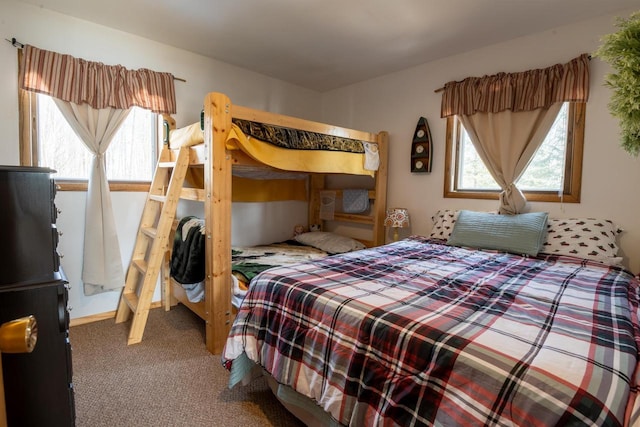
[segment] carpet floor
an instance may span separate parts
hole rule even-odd
[[[263,379],[257,380],[246,386],[238,386],[231,390],[227,387],[229,373],[221,366],[220,356],[209,354],[204,344],[204,322],[181,304],[167,312],[161,309],[151,309],[141,343],[128,346],[126,342],[130,323],[118,324],[112,319],[71,327],[70,334],[72,352],[77,427],[122,426],[253,426],[299,427],[304,426],[278,402]]]

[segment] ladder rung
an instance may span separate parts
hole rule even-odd
[[[149,194],[149,199],[155,201],[164,203],[166,201],[166,197],[165,195]]]
[[[157,166],[159,167],[157,168],[174,168],[176,163],[174,162],[159,162]]]
[[[186,200],[200,201],[204,201],[205,199],[204,195],[205,193],[204,189],[192,188],[183,188],[180,195],[180,198]]]
[[[146,273],[147,269],[147,262],[143,259],[134,259],[136,260],[132,260],[132,262],[138,271],[139,271],[144,274]]]
[[[133,313],[137,313],[138,303],[139,299],[135,292],[123,292],[122,296]]]
[[[142,227],[140,230],[143,234],[153,239],[155,239],[157,234],[157,229],[152,227]]]

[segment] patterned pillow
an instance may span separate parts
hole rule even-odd
[[[437,211],[432,217],[433,226],[429,237],[436,239],[448,240],[453,229],[458,216],[459,212],[458,210],[451,210],[445,209]]]
[[[458,217],[460,211],[458,210],[443,209],[438,211],[431,217],[433,224],[429,238],[448,240]],[[496,214],[498,211],[488,211],[486,212]]]
[[[622,232],[612,221],[589,218],[572,218],[568,219],[548,219],[547,238],[541,249],[541,253],[571,256],[594,260],[611,265],[618,265],[622,262],[622,257],[617,257],[618,247],[616,240],[618,234]]]

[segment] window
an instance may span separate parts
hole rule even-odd
[[[582,153],[584,130],[585,103],[564,103],[549,133],[534,155],[530,163],[516,184],[529,201],[580,202]],[[490,174],[477,153],[468,135],[456,117],[448,117],[447,122],[445,182],[444,197],[497,199],[501,189]]]
[[[35,102],[35,108],[30,109],[35,117],[32,141],[30,164],[49,167],[57,171],[54,177],[63,190],[80,190],[85,189],[93,156],[77,136],[59,110],[51,97],[39,94],[31,96]],[[152,179],[157,159],[157,114],[134,106],[114,137],[106,153],[106,163],[107,175],[112,190],[137,191],[148,191],[148,184]]]

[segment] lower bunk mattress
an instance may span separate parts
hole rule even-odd
[[[250,281],[259,273],[271,268],[299,263],[328,256],[328,253],[313,247],[304,245],[294,241],[288,241],[273,244],[247,247],[232,247],[232,303],[237,309],[248,291]],[[170,269],[171,277],[183,287],[190,302],[196,303],[202,301],[205,295],[204,280],[205,276],[204,245],[204,219],[190,216],[181,219],[176,230],[172,253]]]
[[[632,426],[640,424],[640,404],[637,398],[640,331],[638,320],[638,279],[624,269],[578,258],[555,256],[529,257],[449,246],[438,241],[416,236],[391,244],[264,271],[255,278],[235,318],[222,355],[222,364],[231,371],[230,386],[250,380],[257,370],[266,372],[276,382],[281,394],[291,390],[313,402],[323,413],[322,425],[361,426],[501,425],[538,426],[561,425],[589,425]]]

